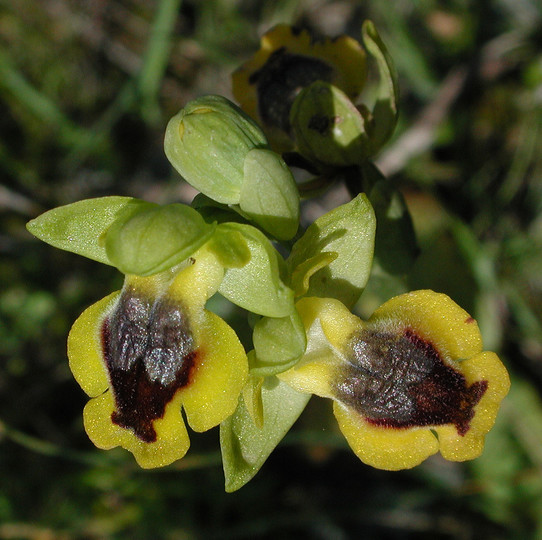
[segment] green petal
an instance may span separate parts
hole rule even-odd
[[[251,257],[251,253],[244,236],[240,231],[232,229],[226,224],[220,224],[216,229],[208,244],[208,248],[215,254],[221,264],[226,268],[241,268],[249,262]]]
[[[281,278],[280,265],[284,264],[278,253],[264,234],[252,226],[230,223],[228,227],[243,234],[251,253],[250,261],[241,268],[231,268],[227,269],[219,290],[222,295],[235,304],[251,312],[271,317],[281,317],[289,315],[294,310],[293,291],[285,285]]]
[[[306,295],[309,289],[311,277],[317,272],[327,266],[337,258],[338,253],[334,252],[321,252],[299,264],[292,273],[291,279],[293,288],[295,292],[295,297],[300,297]]]
[[[267,141],[259,126],[235,105],[222,96],[204,96],[189,103],[175,116],[169,122],[166,130],[164,146],[166,155],[171,163],[187,182],[212,199],[225,204],[237,204],[244,176],[243,165],[246,154],[253,148],[262,148],[267,146]]]
[[[370,145],[367,132],[366,120],[345,93],[335,86],[323,81],[316,81],[301,92],[295,100],[290,113],[290,120],[295,136],[298,152],[311,161],[337,167],[362,164],[368,157],[370,152]]]
[[[372,153],[376,153],[382,146],[392,135],[396,125],[398,116],[398,96],[399,92],[398,87],[397,76],[393,61],[379,35],[372,21],[366,20],[362,27],[362,32],[363,42],[371,56],[376,60],[380,78],[377,99],[373,112],[373,120],[374,128],[371,134],[371,141]]]

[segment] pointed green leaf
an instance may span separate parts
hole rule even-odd
[[[162,206],[151,203],[144,203],[136,207],[132,206],[122,211],[106,233],[105,245],[108,258],[122,273],[148,276],[169,269],[188,257],[209,240],[215,228],[214,224],[208,225],[196,210],[184,204],[173,204]]]
[[[218,292],[233,303],[251,312],[270,317],[282,317],[290,314],[294,311],[293,291],[285,285],[281,277],[281,266],[284,266],[284,262],[266,236],[259,230],[249,225],[233,223],[221,225],[234,231],[238,231],[244,236],[251,254],[250,261],[242,268],[228,268]]]
[[[128,197],[111,196],[101,198],[87,199],[53,209],[30,221],[27,225],[27,229],[35,236],[41,240],[55,247],[78,254],[105,264],[113,265],[106,252],[104,241],[104,234],[117,218],[120,211],[129,208],[137,208],[143,201]]]
[[[263,317],[256,323],[253,334],[253,340],[255,353],[251,367],[251,374],[265,376],[278,374],[292,367],[305,352],[306,344],[306,335],[304,327],[298,313],[294,311],[291,315],[280,318]]]
[[[248,152],[244,162],[244,179],[240,193],[239,205],[241,210],[266,231],[279,240],[289,240],[296,234],[299,222],[299,194],[291,172],[280,156],[271,150],[263,149],[255,149]]]
[[[220,425],[220,437],[224,471],[226,492],[236,491],[252,479],[297,419],[307,404],[311,395],[299,393],[275,377],[267,377],[262,385],[263,424],[262,428],[257,428],[242,399],[235,413]]]
[[[375,260],[380,268],[390,275],[404,275],[409,271],[418,255],[419,251],[411,217],[403,195],[379,170],[373,163],[367,162],[360,168],[362,183],[374,210],[378,226],[376,231],[375,248]]]
[[[294,246],[287,262],[290,269],[293,273],[305,271],[303,266],[307,261],[324,253],[337,253],[336,259],[315,272],[310,279],[307,296],[329,297],[338,299],[350,308],[356,303],[368,280],[372,263],[376,223],[375,216],[371,205],[364,194],[360,194],[350,202],[334,209],[316,220]],[[326,259],[317,258],[314,262],[321,262]]]

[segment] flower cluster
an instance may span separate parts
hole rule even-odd
[[[349,37],[316,40],[307,32],[280,24],[263,36],[260,50],[233,74],[233,91],[241,107],[220,96],[205,96],[188,103],[167,125],[164,144],[166,156],[182,177],[200,192],[190,205],[175,203],[162,206],[128,197],[106,197],[81,201],[48,211],[27,224],[31,233],[52,245],[112,266],[125,275],[123,288],[86,309],[75,322],[68,337],[69,366],[89,399],[83,415],[85,429],[97,448],[108,449],[118,446],[128,449],[143,468],[165,466],[183,457],[190,446],[183,414],[192,430],[200,432],[219,426],[227,491],[234,491],[251,479],[302,412],[312,394],[331,399],[339,428],[360,460],[377,468],[395,470],[413,467],[437,452],[451,461],[477,458],[509,386],[508,374],[496,354],[483,351],[480,332],[474,319],[447,296],[429,290],[415,291],[390,298],[365,322],[353,313],[375,265],[382,275],[406,273],[417,252],[411,220],[402,196],[370,161],[391,136],[397,120],[397,83],[391,58],[371,22],[362,28],[363,46]],[[347,182],[353,200],[329,211],[304,229],[300,229],[300,190],[308,198],[339,178]],[[216,293],[247,312],[253,337],[246,350],[233,329],[207,307],[207,301]],[[366,84],[367,61],[374,60],[379,74],[374,107],[355,102]],[[289,166],[292,162],[314,175],[313,180],[299,185]]]

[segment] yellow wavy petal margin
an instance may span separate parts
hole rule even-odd
[[[219,317],[203,308],[207,298],[214,293],[220,282],[223,270],[205,250],[193,256],[193,261],[175,277],[165,294],[182,305],[187,310],[195,344],[197,362],[193,369],[190,383],[176,392],[173,398],[166,406],[163,417],[155,420],[153,426],[157,435],[156,441],[150,443],[142,441],[133,432],[114,423],[111,418],[116,407],[103,354],[101,331],[104,319],[116,306],[121,291],[113,293],[86,309],[73,325],[68,338],[68,354],[72,373],[84,391],[92,398],[85,407],[83,417],[85,429],[89,437],[98,448],[109,449],[120,446],[130,451],[142,468],[151,468],[165,466],[183,457],[191,445],[181,411],[184,406],[190,427],[199,432],[207,430],[217,425],[234,412],[240,394],[248,375],[248,364],[245,352],[234,331]],[[150,292],[157,292],[156,283],[164,278],[152,276],[147,278],[127,276],[126,285]]]
[[[333,409],[341,431],[354,452],[364,462],[379,469],[394,470],[412,468],[439,451],[444,458],[453,461],[466,461],[477,457],[482,453],[485,436],[493,426],[501,402],[508,392],[510,385],[508,373],[496,354],[482,351],[481,335],[476,322],[446,295],[424,289],[394,297],[377,309],[369,321],[364,322],[350,313],[344,305],[334,299],[306,298],[299,301],[297,306],[306,328],[309,341],[308,352],[295,367],[280,375],[281,379],[299,390],[334,399],[336,368],[344,359],[343,351],[355,331],[364,328],[373,328],[380,331],[400,332],[409,329],[436,348],[444,362],[464,376],[468,387],[477,381],[487,381],[487,389],[474,408],[474,415],[465,434],[460,436],[454,424],[404,428],[371,425],[361,414],[335,399]]]

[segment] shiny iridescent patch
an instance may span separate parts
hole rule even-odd
[[[261,118],[266,124],[278,127],[287,132],[290,128],[289,115],[291,107],[298,93],[305,87],[318,80],[331,82],[333,73],[332,67],[323,61],[313,57],[289,53],[286,48],[282,47],[271,54],[264,66],[249,77],[249,83],[257,87],[259,114]]]
[[[177,390],[187,385],[196,356],[193,339],[186,316],[179,304],[173,304],[164,297],[152,302],[136,294],[134,290],[128,289],[123,293],[115,310],[104,322],[102,328],[102,343],[116,406],[111,418],[114,423],[124,428],[131,429],[138,438],[148,443],[157,441],[153,422],[163,416],[166,406],[170,402]]]
[[[450,424],[455,426],[459,435],[463,435],[468,431],[470,422],[474,415],[474,408],[487,390],[488,381],[479,381],[468,386],[463,375],[445,363],[433,345],[408,329],[403,333],[398,335],[387,332],[365,330],[355,335],[351,341],[351,352],[348,365],[344,367],[338,380],[342,381],[337,387],[337,398],[364,416],[367,421],[374,425],[395,428],[406,428]]]

